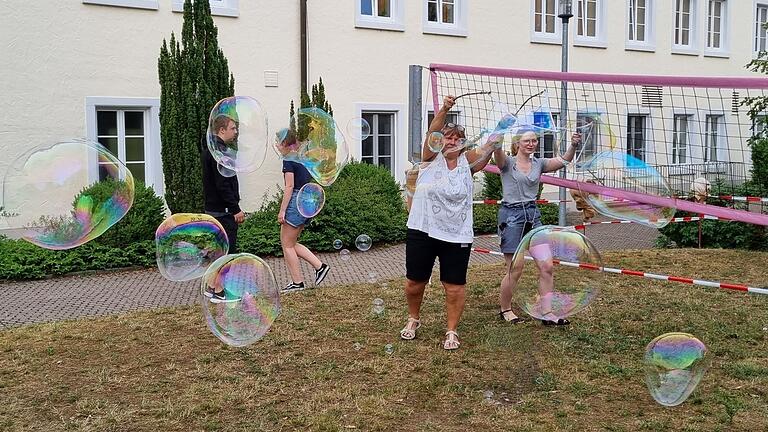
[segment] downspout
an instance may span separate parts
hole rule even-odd
[[[307,0],[299,0],[300,4],[300,54],[301,76],[301,92],[307,92],[308,80],[308,70],[307,72],[308,64],[307,39]]]

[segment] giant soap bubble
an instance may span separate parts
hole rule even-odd
[[[299,109],[290,123],[296,125],[297,146],[291,143],[285,143],[284,147],[298,149],[294,152],[281,152],[283,159],[292,160],[302,163],[317,182],[323,186],[330,186],[338,177],[341,171],[349,160],[349,149],[343,135],[332,117],[320,108],[311,107]]]
[[[58,250],[74,248],[98,237],[122,218],[132,206],[134,198],[134,179],[126,165],[99,143],[82,140],[73,140],[35,147],[14,161],[3,178],[3,199],[0,207],[11,229],[18,230],[23,239],[44,248]]]
[[[709,364],[708,349],[698,338],[686,333],[667,333],[655,338],[647,345],[644,358],[646,384],[653,398],[659,403],[666,406],[675,406],[684,402],[700,382]]]
[[[219,170],[225,176],[230,177],[237,172],[251,172],[259,168],[265,159],[268,142],[268,122],[266,112],[257,100],[247,96],[233,96],[219,100],[210,112],[207,134],[207,140],[208,148],[215,160],[222,166]]]
[[[602,267],[601,256],[590,240],[574,229],[546,225],[535,228],[523,236],[515,253],[510,276],[520,278],[515,293],[515,299],[522,310],[534,318],[550,323],[562,320],[585,309],[597,295],[603,279],[601,272],[581,270],[579,266],[595,269]]]
[[[664,207],[631,200],[622,195],[622,191],[639,193],[657,197],[671,197],[673,193],[666,179],[660,175],[658,171],[643,161],[630,155],[625,152],[617,151],[604,151],[597,154],[584,164],[578,167],[577,180],[586,183],[593,183],[612,188],[602,193],[590,193],[585,190],[581,191],[590,205],[603,215],[622,220],[628,220],[658,228],[665,227],[674,216],[675,207]]]
[[[211,332],[227,345],[238,347],[246,346],[260,340],[271,326],[279,314],[281,309],[278,286],[274,274],[266,262],[252,254],[242,253],[222,256],[209,266],[202,279],[201,293],[204,317]],[[223,300],[212,296],[212,292],[223,293]]]
[[[182,281],[194,279],[202,276],[210,264],[222,256],[226,255],[229,249],[228,238],[222,225],[214,217],[204,214],[194,214],[180,213],[169,216],[157,229],[155,234],[156,244],[156,258],[159,271],[165,278],[174,281]]]

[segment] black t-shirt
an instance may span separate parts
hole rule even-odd
[[[310,182],[312,178],[309,172],[303,164],[292,161],[283,161],[283,165],[282,170],[283,173],[290,172],[294,173],[294,184],[293,189],[296,191],[306,184]]]

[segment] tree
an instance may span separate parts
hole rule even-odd
[[[311,89],[312,97],[302,88],[299,108],[305,108],[316,107],[321,109],[327,113],[332,117],[333,113],[331,106],[326,99],[324,85],[320,76],[318,84],[313,84]],[[306,116],[300,117],[296,125],[295,120],[294,101],[291,100],[290,116],[291,120],[290,128],[294,130],[298,129],[298,139],[301,141],[305,140],[308,134],[307,123],[309,120]]]
[[[218,45],[217,35],[218,31],[212,19],[209,2],[185,0],[181,41],[181,47],[173,32],[169,44],[164,38],[158,62],[158,73],[161,90],[160,121],[162,146],[161,153],[165,183],[165,199],[171,212],[203,212],[202,175],[200,151],[208,151],[201,144],[207,129],[209,113],[218,100],[234,95],[234,77],[229,71],[227,59]]]
[[[755,97],[748,97],[741,103],[749,107],[748,114],[754,125],[755,132],[748,142],[751,148],[752,166],[752,180],[764,190],[768,190],[768,118],[764,114],[768,108],[768,96],[757,96]],[[757,58],[748,63],[746,67],[753,72],[768,74],[768,52],[762,51],[758,53]]]

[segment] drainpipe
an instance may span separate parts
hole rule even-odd
[[[302,91],[306,92],[308,83],[308,73],[307,68],[308,64],[307,39],[307,0],[299,0],[300,6],[300,54],[301,76],[301,87]]]

